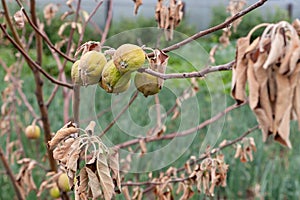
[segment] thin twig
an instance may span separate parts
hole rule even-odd
[[[90,14],[85,22],[84,22],[81,34],[80,35],[77,46],[77,48],[81,45],[84,35],[86,27],[91,19],[95,14],[98,10],[101,5],[103,4],[104,0],[101,0],[101,2],[100,0],[94,9]]]
[[[7,0],[1,0],[2,2],[2,4],[3,8],[6,21],[12,33],[13,37],[18,45],[22,47],[23,47],[23,45],[17,32],[15,28],[15,25],[14,27],[11,19],[11,15],[7,6],[6,1]]]
[[[138,91],[136,91],[128,103],[120,112],[110,123],[103,131],[100,135],[99,137],[102,137],[116,122],[126,110],[127,110],[137,97],[138,95]]]
[[[73,92],[73,111],[74,121],[78,126],[78,127],[80,126],[79,121],[80,117],[79,114],[80,96],[80,86],[78,85],[74,85]],[[69,40],[67,46],[67,55],[69,55],[71,48],[73,38],[75,30],[76,29],[72,27],[70,33]],[[77,22],[79,18],[79,14],[81,2],[81,0],[78,0],[75,16],[74,20],[75,24]],[[66,59],[63,64],[63,68],[65,68],[66,64]]]
[[[7,173],[9,177],[10,178],[13,185],[13,187],[16,193],[18,199],[21,200],[25,200],[25,198],[20,191],[13,173],[10,167],[6,158],[5,158],[3,150],[1,146],[0,147],[0,158]]]
[[[219,147],[213,149],[207,153],[203,153],[199,158],[193,161],[194,160],[191,160],[190,165],[195,165],[193,164],[198,163],[204,159],[219,152],[225,148],[230,146],[240,141],[254,131],[258,129],[259,129],[259,125],[257,125],[249,129],[240,136],[234,139],[235,140],[228,141],[223,145]],[[178,171],[182,171],[186,168],[182,167],[177,169],[177,173]]]
[[[166,134],[160,137],[142,138],[132,139],[134,140],[127,141],[123,143],[116,145],[117,148],[123,148],[139,143],[140,140],[142,139],[146,142],[152,142],[160,140],[165,140],[172,139],[176,137],[181,137],[186,136],[195,132],[199,130],[216,121],[225,115],[229,112],[233,110],[246,104],[247,102],[242,103],[244,104],[235,104],[228,107],[223,111],[217,114],[211,118],[203,122],[197,126],[180,132],[175,132],[168,134]]]
[[[202,154],[197,160],[194,160],[190,162],[190,165],[193,165],[200,162],[206,158],[219,152],[225,148],[226,148],[240,141],[251,133],[258,129],[259,127],[259,125],[257,125],[249,129],[240,136],[238,137],[233,140],[229,141],[225,144],[220,147],[212,149],[210,152]],[[121,186],[138,186],[149,185],[153,186],[165,184],[169,183],[182,182],[190,179],[189,177],[186,177],[182,178],[171,178],[169,181],[165,182],[155,182],[151,181],[137,182],[133,182],[129,181],[121,184],[123,185]],[[185,167],[181,167],[183,168],[179,168],[175,171],[177,172],[185,170]]]
[[[74,62],[75,62],[75,60],[62,52],[58,49],[52,43],[48,37],[45,33],[40,31],[38,27],[34,24],[28,15],[22,4],[19,0],[16,0],[18,4],[26,19],[30,25],[35,31],[37,33],[41,36],[48,45],[48,46],[59,54],[63,57],[69,61]]]
[[[158,72],[152,70],[148,68],[142,68],[138,70],[139,72],[143,73],[143,72],[156,76],[165,80],[168,79],[190,78],[195,77],[205,77],[206,74],[218,71],[224,71],[231,70],[233,65],[234,65],[235,61],[231,61],[231,62],[221,65],[216,66],[212,66],[208,67],[196,72],[175,73],[165,74]]]
[[[28,110],[34,118],[38,118],[37,114],[36,113],[31,105],[28,100],[26,96],[22,90],[20,85],[19,83],[14,76],[9,76],[10,79],[13,83],[19,94],[21,98]],[[1,59],[0,58],[0,63],[6,72],[7,73],[9,73],[9,70],[5,62]]]
[[[197,39],[204,36],[214,32],[230,26],[230,24],[239,18],[245,15],[255,9],[263,5],[264,3],[268,1],[269,0],[260,0],[255,3],[251,5],[245,9],[237,13],[233,16],[229,18],[222,23],[213,27],[210,28],[203,31],[201,31],[186,39],[182,41],[172,45],[162,50],[166,53],[179,48],[184,45]],[[147,55],[149,56],[147,57],[151,57],[155,54],[151,53]]]
[[[23,48],[18,45],[16,41],[12,38],[11,37],[7,32],[5,28],[1,23],[0,26],[0,27],[5,36],[16,48],[25,58],[29,63],[39,71],[48,79],[53,83],[61,86],[69,88],[69,89],[73,89],[73,87],[71,84],[60,81],[59,81],[55,79],[49,74],[39,65],[33,60],[31,58],[23,49]]]
[[[110,28],[112,17],[112,8],[113,0],[108,0],[108,11],[106,20],[105,25],[105,26],[101,39],[101,45],[103,45],[106,39]]]

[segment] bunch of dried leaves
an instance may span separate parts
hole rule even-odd
[[[95,122],[91,121],[84,131],[76,127],[76,125],[70,122],[59,130],[48,144],[50,149],[54,149],[53,154],[54,158],[59,161],[59,162],[66,172],[69,178],[69,182],[75,193],[75,199],[87,199],[91,197],[94,199],[100,197],[108,200],[112,199],[116,191],[120,191],[121,184],[120,183],[119,167],[118,154],[117,150],[107,148],[102,142],[100,138],[94,135]],[[78,132],[80,130],[84,132],[78,137]]]
[[[198,192],[203,192],[207,195],[210,196],[214,196],[214,190],[216,186],[219,186],[226,187],[226,183],[227,173],[229,165],[226,164],[224,160],[224,156],[223,154],[219,154],[214,158],[209,157],[203,160],[200,164],[196,165],[193,171],[190,175],[189,177],[192,182],[197,186]]]
[[[55,16],[58,11],[59,7],[59,5],[51,3],[50,3],[46,5],[43,10],[44,17],[46,20],[46,22],[48,26],[52,24],[51,23],[52,20]]]
[[[299,35],[296,28],[299,27],[299,20],[296,20],[292,25],[287,22],[283,21],[276,24],[263,24],[259,25],[249,32],[248,36],[238,39],[236,51],[236,62],[233,68],[232,83],[232,97],[239,103],[246,101],[246,97],[245,88],[247,80],[249,85],[249,103],[251,108],[254,112],[263,132],[263,141],[265,141],[269,135],[273,135],[275,140],[288,147],[291,148],[291,143],[289,139],[290,129],[290,119],[298,119],[298,123],[300,128],[300,81],[299,77],[300,67],[300,44]],[[251,36],[254,31],[263,26],[267,26],[262,35],[251,42]]]
[[[33,179],[32,172],[37,163],[36,161],[29,158],[24,158],[16,162],[21,165],[22,165],[20,169],[19,168],[19,172],[16,177],[16,181],[18,185],[20,192],[25,196],[27,196],[31,190],[37,190],[36,184],[35,183]]]
[[[172,40],[173,38],[173,32],[174,28],[176,28],[182,20],[184,13],[184,3],[180,0],[170,0],[168,6],[164,3],[164,0],[158,0],[156,5],[155,14],[155,18],[158,24],[158,27],[164,30],[167,40]]]
[[[230,0],[230,1],[226,9],[230,14],[232,16],[236,15],[236,14],[242,10],[247,3],[246,0]],[[232,25],[234,29],[234,32],[236,32],[238,26],[241,22],[242,21],[242,17],[237,19],[233,22],[233,24]]]
[[[246,137],[248,138],[243,138],[243,141],[242,139],[241,144],[237,144],[236,148],[236,152],[234,158],[240,158],[240,161],[243,162],[253,161],[253,152],[256,152],[256,147],[254,139],[251,137]]]
[[[226,28],[223,29],[223,31],[222,35],[219,39],[219,42],[225,47],[229,45],[230,43],[230,39],[229,39],[232,33],[231,31],[231,27],[233,27],[233,31],[236,32],[238,26],[241,22],[242,21],[242,17],[236,20]],[[244,0],[230,0],[230,1],[226,9],[230,14],[231,15],[230,17],[234,16],[235,15],[241,11],[244,7],[246,5],[246,1]]]

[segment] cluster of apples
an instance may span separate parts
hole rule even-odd
[[[108,93],[121,93],[125,91],[129,88],[131,81],[131,76],[132,72],[136,71],[144,65],[146,59],[146,55],[142,48],[136,45],[130,44],[124,44],[117,48],[109,61],[107,60],[104,54],[98,51],[93,50],[86,53],[78,60],[72,65],[71,75],[73,83],[77,85],[84,86],[92,85],[97,84],[102,88]],[[149,74],[137,72],[135,76],[135,81],[134,81],[136,88],[146,96],[155,94],[159,92],[160,88],[158,84],[158,78]]]

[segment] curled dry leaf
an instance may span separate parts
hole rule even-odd
[[[70,122],[66,124],[66,125],[56,132],[55,136],[48,142],[48,145],[49,149],[52,149],[59,143],[63,140],[68,138],[69,136],[78,132],[78,130],[75,124]]]
[[[14,20],[17,28],[20,29],[24,28],[25,22],[25,18],[23,12],[20,10],[18,11],[14,14]]]
[[[81,154],[82,150],[80,147],[81,145],[81,141],[79,140],[75,140],[72,144],[67,155],[67,159],[65,167],[66,167],[67,173],[67,174],[69,178],[70,187],[73,187],[74,179],[74,178],[76,174],[77,169],[78,161],[80,157],[80,152]]]
[[[111,150],[108,157],[108,163],[109,167],[112,172],[112,177],[114,184],[117,189],[116,191],[119,193],[121,192],[121,180],[120,175],[119,158],[119,154],[117,149],[111,149]]]
[[[44,17],[46,20],[48,26],[50,25],[52,20],[55,16],[58,11],[58,6],[56,4],[50,3],[46,5],[43,10]]]
[[[88,176],[88,185],[91,190],[93,199],[96,199],[102,195],[102,193],[100,189],[99,190],[100,186],[100,182],[97,175],[93,172],[90,168],[86,167],[86,171]],[[108,199],[106,195],[105,197],[105,200],[110,200],[112,196]],[[104,190],[104,194],[105,196],[105,192]]]
[[[139,143],[141,150],[141,156],[140,154],[141,158],[146,152],[147,154],[147,149],[145,140],[141,139],[140,141],[139,139]]]
[[[154,57],[152,58],[150,58],[150,69],[152,69],[154,71],[161,72],[159,73],[165,74],[166,69],[168,62],[169,56],[161,50],[157,49],[155,49],[154,52]],[[162,88],[164,80],[160,78],[158,78],[158,84],[160,89]]]
[[[228,5],[226,10],[232,15],[230,16],[234,16],[235,15],[243,9],[246,4],[246,0],[237,0],[239,1],[234,0],[230,0],[229,5]],[[238,18],[240,19],[235,20],[233,23],[234,32],[236,32],[238,25],[241,23],[242,19],[243,18]]]
[[[215,58],[214,57],[216,52],[218,48],[218,45],[216,45],[212,48],[211,49],[209,53],[209,59],[211,64],[214,64],[215,62]]]
[[[32,172],[37,163],[35,160],[32,160],[28,158],[24,158],[18,161],[19,162],[17,163],[22,165],[20,169],[19,168],[19,172],[16,177],[16,181],[22,193],[26,196],[28,195],[30,191],[34,190],[38,190],[37,189],[36,185],[33,179]]]
[[[252,163],[253,159],[253,152],[256,152],[256,147],[254,139],[251,137],[246,137],[245,139],[244,137],[241,143],[242,144],[237,144],[236,148],[236,152],[234,158],[240,158],[240,161],[243,162],[248,162],[250,160]]]
[[[143,189],[139,187],[135,187],[134,189],[133,187],[133,194],[131,198],[133,200],[142,200],[143,194]]]
[[[131,199],[128,188],[129,187],[126,186],[122,187],[122,193],[126,200],[131,200]]]
[[[158,27],[164,29],[165,35],[167,40],[172,40],[173,38],[173,30],[179,25],[183,18],[184,14],[184,4],[181,0],[175,1],[177,0],[173,0],[169,1],[169,6],[167,6],[163,4],[163,0],[158,0],[156,5],[155,12],[155,18],[157,22],[158,26]]]
[[[91,51],[96,51],[100,52],[101,50],[101,46],[100,42],[93,41],[89,41],[85,43],[80,46],[76,49],[75,56],[76,57],[78,56],[80,52],[82,52],[82,56],[83,55],[88,52]]]
[[[134,14],[137,15],[139,7],[143,4],[143,1],[141,0],[133,0],[135,4],[134,9]]]
[[[88,185],[88,174],[86,168],[87,167],[83,167],[80,171],[78,178],[76,178],[75,190],[75,194],[78,198],[79,199],[83,197],[85,197],[87,200],[88,193],[87,195]]]
[[[108,165],[107,158],[104,154],[100,153],[99,152],[96,165],[101,187],[102,189],[105,200],[109,200],[113,197],[114,193],[114,186],[113,182]]]
[[[300,20],[299,19],[295,19],[292,24],[295,29],[297,32],[300,37]]]

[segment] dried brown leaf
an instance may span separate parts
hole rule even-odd
[[[75,190],[75,194],[79,195],[80,197],[83,193],[86,197],[87,196],[88,182],[89,181],[88,174],[86,168],[87,167],[83,167],[80,171],[78,179],[76,183],[77,186]]]
[[[93,199],[96,199],[102,195],[102,190],[101,192],[100,182],[97,176],[90,168],[86,167],[85,169],[87,173],[88,179],[88,185],[91,190]],[[106,196],[105,196],[105,200],[108,200]],[[105,191],[103,191],[104,195],[105,193]],[[110,197],[109,200],[111,199]]]
[[[209,53],[209,59],[212,64],[216,63],[215,62],[215,58],[214,57],[216,52],[218,48],[218,45],[216,45],[212,48],[211,49]]]
[[[65,164],[67,163],[62,161],[64,160],[67,161],[68,153],[70,149],[71,146],[75,140],[74,138],[69,138],[66,140],[60,145],[55,148],[53,152],[53,157],[55,160],[59,160]]]
[[[180,112],[178,108],[176,108],[173,113],[173,116],[172,114],[171,120],[175,120],[180,114]]]
[[[24,27],[25,23],[25,18],[23,12],[20,10],[16,12],[13,17],[14,17],[14,19],[16,26],[18,29],[22,29]]]
[[[299,19],[295,19],[292,24],[292,25],[297,32],[300,37],[300,20]]]
[[[113,197],[114,193],[114,186],[112,178],[110,174],[109,167],[108,168],[107,158],[103,153],[99,153],[98,156],[96,165],[97,167],[97,171],[100,181],[101,188],[102,188],[105,200],[109,200]]]
[[[134,9],[134,14],[137,15],[139,7],[143,4],[143,1],[141,0],[133,0],[135,4]]]
[[[241,156],[242,150],[242,146],[239,144],[237,144],[236,151],[234,157],[235,158],[239,158]]]
[[[175,17],[174,22],[175,20],[175,27],[177,27],[179,25],[183,18],[184,14],[184,3],[180,0],[178,0],[176,6]]]
[[[96,124],[95,121],[90,121],[90,122],[86,128],[85,129],[85,130],[89,135],[93,135],[94,133],[94,129]]]
[[[264,69],[267,69],[270,65],[275,63],[284,53],[285,47],[285,40],[284,36],[282,32],[284,31],[283,28],[279,28],[276,32],[276,34],[272,37],[271,48],[268,57],[263,66]]]
[[[126,200],[131,200],[131,199],[128,188],[129,187],[126,186],[122,187],[122,193]]]
[[[145,141],[142,139],[143,140],[139,140],[139,144],[141,149],[141,155],[139,156],[143,156],[146,152],[147,154],[147,149]]]
[[[183,191],[185,187],[185,184],[183,182],[179,182],[178,185],[178,189],[177,187],[176,194],[182,193],[180,192]]]
[[[93,41],[89,41],[83,44],[79,47],[76,49],[75,56],[76,57],[78,56],[80,52],[82,52],[82,56],[83,55],[88,52],[91,51],[96,51],[100,52],[101,50],[101,43],[99,42]]]
[[[186,185],[185,186],[184,192],[180,199],[181,200],[187,200],[191,198],[194,194],[194,193],[191,187]]]
[[[236,61],[236,62],[232,70],[232,79],[231,94],[234,99],[239,103],[245,102],[246,98],[245,89],[247,78],[247,72],[246,74],[247,68],[247,64],[245,59],[245,53],[247,49],[249,46],[249,38],[245,37],[237,40]]]
[[[275,140],[279,141],[282,144],[291,148],[291,144],[289,139],[290,125],[289,126],[291,112],[293,93],[292,88],[291,90],[289,78],[279,73],[276,74],[277,92],[277,96],[275,110],[275,119],[273,132],[275,135]]]
[[[51,21],[55,16],[58,11],[58,6],[56,4],[50,3],[46,5],[43,10],[44,17],[46,20],[48,27],[51,23]]]
[[[79,140],[75,140],[75,142],[71,145],[70,150],[68,153],[67,158],[66,164],[67,174],[69,178],[70,187],[74,186],[73,185],[74,176],[75,178],[77,168],[78,160],[80,156],[81,150],[82,152],[81,148],[79,148],[81,144],[81,141]]]
[[[71,123],[67,123],[66,126],[65,126],[56,132],[55,136],[51,139],[52,140],[48,142],[48,145],[49,149],[52,149],[59,143],[64,139],[71,135],[72,134],[74,134],[78,132],[78,130],[75,125]]]
[[[150,59],[150,69],[154,70],[155,71],[159,72],[163,74],[165,74],[166,69],[168,62],[169,56],[165,53],[162,51],[158,49],[155,49],[154,52],[154,57]],[[160,78],[158,78],[158,84],[160,89],[162,88],[164,80]]]
[[[116,192],[120,192],[121,190],[121,180],[120,176],[119,159],[119,154],[117,149],[112,149],[111,153],[109,155],[108,160],[109,168],[111,169],[112,173],[112,178],[116,187],[119,190]]]
[[[298,76],[295,89],[294,91],[293,102],[293,109],[296,114],[298,121],[298,129],[300,129],[300,81],[299,74],[298,72]],[[300,68],[300,63],[298,63],[297,68]]]

